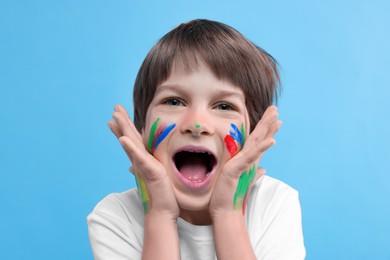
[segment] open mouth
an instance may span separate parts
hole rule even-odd
[[[198,184],[205,183],[208,178],[213,171],[216,164],[215,156],[211,153],[205,150],[198,150],[186,149],[178,152],[174,155],[173,160],[177,169],[182,177],[188,181],[194,184]]]

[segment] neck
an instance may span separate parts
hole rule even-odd
[[[208,209],[200,211],[193,211],[185,210],[181,209],[180,213],[180,217],[186,221],[194,225],[210,225],[212,224],[211,217],[208,211]]]

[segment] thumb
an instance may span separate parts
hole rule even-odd
[[[130,173],[134,175],[135,176],[136,171],[134,167],[135,166],[131,166],[129,169]]]

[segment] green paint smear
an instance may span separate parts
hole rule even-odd
[[[250,186],[253,181],[254,181],[256,174],[256,165],[254,164],[250,169],[242,173],[239,180],[235,195],[234,196],[234,209],[239,210],[243,208],[244,201],[247,194]]]
[[[144,208],[144,213],[147,214],[150,208],[150,200],[145,183],[142,178],[140,173],[138,172],[137,171],[135,175],[136,177],[136,181],[139,193],[140,198]]]
[[[246,140],[246,137],[244,125],[243,123],[241,126],[242,141],[242,146],[244,144]]]
[[[150,130],[150,133],[149,134],[147,147],[149,152],[152,153],[152,151],[156,129],[157,129],[157,126],[160,120],[160,118],[157,118],[155,122],[153,124]]]
[[[200,123],[196,122],[195,124],[196,128],[199,128],[200,127]]]

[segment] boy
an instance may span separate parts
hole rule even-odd
[[[205,20],[195,20],[179,26],[164,36],[151,50],[142,64],[134,86],[134,124],[122,106],[117,105],[109,126],[122,145],[132,164],[131,171],[135,174],[138,188],[117,194],[111,194],[100,202],[88,217],[89,234],[95,259],[212,259],[303,259],[305,255],[302,232],[300,207],[297,192],[285,184],[264,175],[265,170],[256,168],[264,152],[275,143],[273,137],[281,125],[273,100],[276,96],[279,78],[275,62],[266,52],[254,45],[234,29],[221,23]]]

